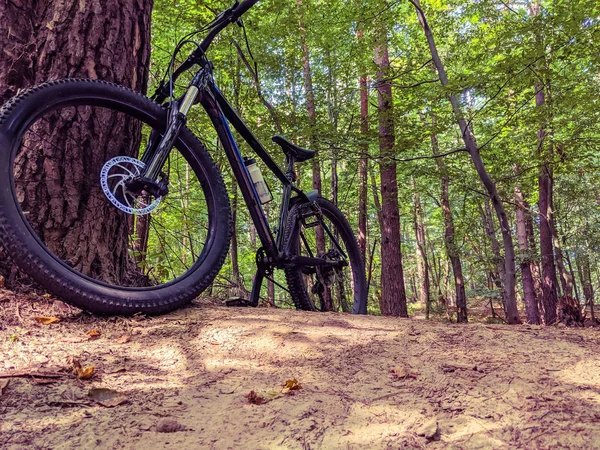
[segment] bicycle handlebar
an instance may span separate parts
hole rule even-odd
[[[216,36],[226,27],[230,24],[238,21],[240,17],[260,0],[245,0],[240,3],[236,0],[235,4],[230,8],[224,11],[216,17],[209,33],[201,43],[197,49],[193,51],[185,61],[175,70],[171,76],[173,81],[177,79],[179,75],[193,66],[195,62],[203,58],[208,48]],[[166,86],[162,82],[153,97],[153,98],[161,104],[169,95],[165,90]]]
[[[239,20],[241,16],[260,0],[245,0],[240,3],[237,3],[232,7],[224,11],[216,20],[215,25],[200,45],[201,52],[205,53],[216,36],[226,27],[230,24]]]

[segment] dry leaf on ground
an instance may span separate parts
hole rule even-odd
[[[295,379],[290,379],[285,382],[282,386],[283,386],[283,388],[282,392],[287,392],[295,390],[298,390],[302,388],[302,384],[299,384],[298,380],[294,378]]]
[[[2,288],[2,290],[5,286],[5,280],[4,276],[0,275],[0,288]]]
[[[6,379],[2,381],[0,381],[0,396],[1,396],[8,385],[10,380],[11,379]]]
[[[106,388],[93,388],[88,391],[88,396],[101,405],[107,407],[114,407],[119,405],[127,401],[127,398],[124,394],[114,390]]]
[[[390,373],[391,373],[396,377],[400,379],[404,379],[411,378],[416,379],[418,375],[418,372],[412,371],[408,369],[405,367],[397,367],[390,369]]]
[[[35,317],[34,320],[39,323],[45,325],[56,323],[57,323],[61,320],[60,319],[56,317],[44,316],[38,316],[40,317]]]
[[[93,329],[95,330],[91,330],[86,333],[90,338],[91,339],[95,339],[101,336],[101,331],[97,330]]]
[[[94,373],[95,367],[91,366],[83,368],[80,362],[77,358],[73,357],[70,359],[74,369],[74,372],[79,379],[88,379],[92,377]]]

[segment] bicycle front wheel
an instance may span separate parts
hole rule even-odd
[[[115,314],[164,313],[189,302],[210,284],[220,269],[226,256],[230,237],[230,212],[228,198],[221,176],[207,151],[187,128],[182,129],[161,175],[164,191],[133,190],[131,182],[144,168],[143,152],[149,139],[163,134],[167,126],[167,111],[141,94],[113,84],[91,80],[63,80],[48,83],[24,92],[4,106],[0,112],[0,233],[11,258],[34,280],[66,302],[93,312]]]
[[[290,211],[284,241],[292,256],[301,256],[313,258],[326,258],[332,265],[322,266],[293,266],[285,269],[286,278],[292,299],[297,309],[317,311],[334,311],[358,314],[367,314],[367,287],[364,268],[359,248],[349,223],[340,210],[330,201],[320,198],[316,200],[317,209],[308,204],[295,204]]]

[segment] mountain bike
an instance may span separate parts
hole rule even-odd
[[[214,130],[216,150],[224,152],[246,204],[261,245],[256,254],[257,269],[249,299],[235,304],[258,306],[263,279],[272,277],[275,269],[283,269],[292,301],[297,309],[366,313],[367,289],[363,263],[353,232],[346,218],[333,203],[320,197],[317,191],[303,192],[296,184],[295,164],[314,158],[315,152],[292,144],[279,135],[273,138],[285,155],[285,168],[280,168],[234,110],[215,84],[212,64],[205,54],[215,37],[230,23],[242,25],[240,17],[258,1],[246,0],[224,11],[203,29],[208,35],[176,70],[173,56],[168,74],[151,99],[122,86],[97,80],[69,79],[49,82],[20,93],[0,110],[0,232],[3,245],[13,261],[37,283],[66,302],[98,314],[158,314],[171,311],[193,300],[212,283],[227,257],[232,229],[232,214],[223,179],[204,142],[188,128],[188,113],[194,104],[201,104]],[[282,185],[280,212],[276,228],[271,228],[262,204],[272,197],[254,159],[243,157],[230,129],[231,125]],[[197,68],[184,94],[175,99],[173,85],[180,75],[193,67]]]

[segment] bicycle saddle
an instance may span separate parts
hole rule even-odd
[[[297,162],[302,162],[310,159],[315,156],[315,151],[307,149],[304,149],[291,143],[281,136],[273,136],[272,139],[273,142],[281,146],[283,152],[288,156],[293,158]]]

